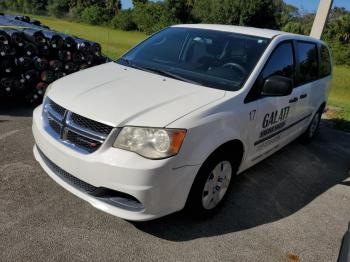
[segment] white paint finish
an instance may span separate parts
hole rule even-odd
[[[55,82],[52,89],[48,93],[49,97],[55,102],[72,111],[92,119],[98,121],[114,126],[131,125],[136,125],[158,127],[162,127],[190,112],[221,98],[225,95],[225,91],[208,88],[180,81],[143,71],[119,65],[113,62],[111,62],[65,77]]]
[[[95,186],[103,186],[129,194],[140,200],[145,206],[145,211],[135,213],[108,205],[76,190],[59,179],[50,171],[37,153],[35,157],[52,178],[68,190],[108,213],[132,220],[148,220],[174,212],[183,208],[195,177],[201,165],[214,150],[227,141],[238,140],[242,142],[244,147],[243,159],[239,169],[239,173],[243,171],[272,154],[297,137],[307,128],[311,118],[263,143],[258,151],[254,144],[258,140],[264,116],[268,112],[280,109],[289,105],[289,99],[299,95],[302,89],[295,89],[290,96],[259,99],[253,103],[244,103],[245,98],[275,47],[284,40],[305,40],[320,43],[324,42],[310,37],[279,32],[248,28],[245,32],[243,27],[196,25],[187,25],[187,27],[205,28],[209,29],[250,34],[273,38],[242,88],[235,92],[224,91],[199,86],[111,63],[92,68],[69,76],[55,82],[48,96],[63,107],[91,119],[115,126],[127,125],[176,128],[186,128],[187,133],[180,151],[175,157],[161,160],[149,160],[134,153],[110,147],[116,137],[111,135],[99,150],[89,155],[83,155],[68,148],[51,137],[43,128],[40,107],[35,111],[33,121],[33,132],[37,144],[49,159],[74,176]],[[304,88],[309,88],[309,98],[304,108],[314,113],[328,96],[330,76],[316,81]],[[300,116],[295,114],[300,109],[297,102],[290,111],[290,116],[286,125],[292,124]],[[252,120],[251,113],[255,109],[255,115]]]
[[[108,146],[105,146],[94,153],[89,155],[84,155],[70,149],[57,141],[53,138],[42,128],[41,107],[39,107],[34,111],[33,124],[33,133],[36,144],[41,150],[50,160],[70,174],[96,187],[105,187],[130,194],[139,200],[145,207],[145,211],[135,213],[111,206],[75,189],[54,174],[45,163],[34,147],[34,151],[36,159],[45,170],[54,180],[73,193],[101,209],[106,212],[131,220],[147,220],[166,215],[184,207],[191,184],[187,182],[193,180],[200,166],[186,166],[179,168],[172,168],[176,165],[176,158],[170,158],[162,160],[148,160],[134,153]],[[166,195],[173,196],[165,201],[163,201]]]

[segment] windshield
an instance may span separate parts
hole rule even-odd
[[[117,63],[128,66],[174,78],[179,80],[214,88],[232,91],[239,90],[252,70],[270,41],[264,38],[219,31],[200,29],[173,27],[169,27],[152,36],[134,48],[118,60]]]

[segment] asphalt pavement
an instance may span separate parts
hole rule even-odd
[[[202,221],[194,221],[181,212],[154,221],[139,223],[131,222],[103,213],[63,189],[47,176],[33,158],[32,149],[34,142],[31,132],[31,108],[11,107],[5,110],[0,108],[0,261],[211,261],[323,261],[328,262],[337,260],[342,239],[350,220],[350,134],[334,130],[328,127],[327,120],[323,120],[319,134],[313,143],[305,145],[295,141],[271,157],[238,176],[232,192],[220,213],[208,220]]]

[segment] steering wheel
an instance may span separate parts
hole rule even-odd
[[[229,63],[226,63],[222,66],[224,67],[228,67],[238,69],[239,72],[244,76],[246,74],[246,70],[240,65],[236,63],[232,62],[227,62]]]

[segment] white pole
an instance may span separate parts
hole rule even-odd
[[[320,0],[320,1],[316,15],[312,28],[310,35],[310,36],[320,39],[322,35],[328,16],[332,6],[333,0]]]

